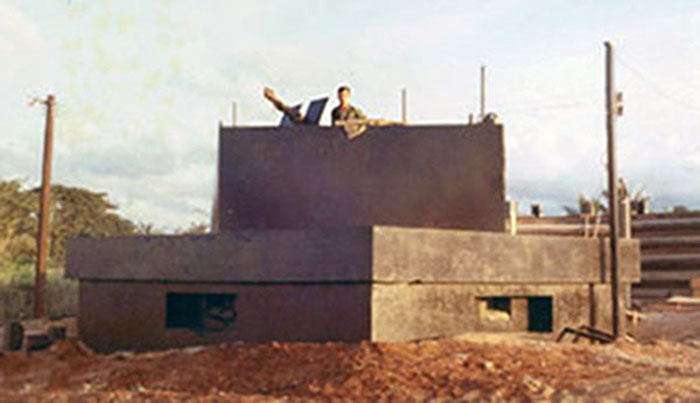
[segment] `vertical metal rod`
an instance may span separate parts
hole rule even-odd
[[[619,287],[619,244],[618,185],[616,151],[615,124],[617,110],[615,93],[613,55],[613,44],[605,41],[606,55],[605,66],[606,86],[605,90],[606,102],[606,122],[607,136],[608,170],[609,216],[610,233],[611,269],[612,325],[612,334],[617,339],[620,335],[620,310]]]
[[[483,120],[485,117],[485,107],[486,87],[485,89],[486,83],[486,66],[482,64],[480,71],[480,120]]]
[[[45,296],[46,286],[46,267],[48,252],[48,244],[50,205],[51,171],[52,161],[53,140],[54,122],[54,111],[55,99],[54,95],[49,95],[45,102],[47,107],[46,116],[44,147],[42,179],[39,216],[39,228],[37,236],[37,257],[35,275],[34,300],[34,318],[42,318],[46,316],[46,300]]]
[[[406,88],[403,88],[401,92],[401,103],[402,119],[402,123],[407,124],[407,92]]]
[[[237,121],[238,109],[237,102],[234,101],[232,104],[232,125],[233,127],[237,126]]]

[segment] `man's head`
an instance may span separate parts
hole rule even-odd
[[[337,93],[338,99],[342,106],[346,106],[350,104],[350,100],[351,92],[350,88],[347,86],[343,85],[338,88]]]

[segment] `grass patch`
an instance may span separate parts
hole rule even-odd
[[[33,317],[33,293],[35,269],[35,264],[31,262],[0,262],[0,319],[27,319]],[[78,280],[64,278],[64,268],[54,264],[49,264],[47,268],[47,284],[46,288],[47,298],[47,310],[50,317],[73,315],[77,314],[78,296]]]

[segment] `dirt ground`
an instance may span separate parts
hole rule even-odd
[[[403,343],[279,343],[255,344],[232,343],[147,353],[120,352],[109,355],[95,355],[75,340],[62,341],[29,356],[23,353],[6,353],[0,360],[0,401],[115,401],[138,400],[161,401],[196,401],[341,400],[364,401],[386,400],[413,401],[433,400],[442,401],[602,401],[700,401],[700,310],[648,312],[636,330],[637,341],[624,340],[612,345],[596,345],[583,341],[577,343],[483,334]]]

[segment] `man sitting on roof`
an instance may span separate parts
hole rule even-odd
[[[333,125],[337,125],[342,122],[355,119],[366,119],[366,117],[361,110],[351,105],[350,103],[351,89],[347,86],[343,85],[337,89],[337,94],[340,104],[332,110],[332,119]]]

